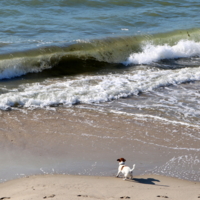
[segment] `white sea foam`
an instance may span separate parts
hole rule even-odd
[[[200,161],[199,154],[192,154],[194,155],[188,154],[189,155],[184,155],[176,157],[171,158],[170,160],[163,165],[158,167],[156,167],[152,170],[145,171],[148,173],[152,173],[165,175],[179,178],[192,180],[199,181],[200,181],[199,172],[200,174],[199,167]]]
[[[129,31],[129,29],[125,28],[121,28],[122,31]]]
[[[135,53],[131,54],[125,64],[149,64],[153,62],[156,62],[163,59],[170,59],[188,57],[195,56],[199,56],[200,54],[200,42],[191,41],[187,40],[182,40],[173,46],[169,46],[168,44],[162,45],[147,44],[143,45],[142,50],[142,52]]]
[[[7,93],[1,94],[0,103],[0,107],[4,109],[17,104],[27,107],[43,107],[53,105],[62,104],[67,105],[72,105],[78,103],[84,103],[88,104],[95,103],[105,102],[125,97],[132,95],[138,95],[139,92],[144,92],[151,91],[159,87],[163,86],[167,86],[171,84],[179,84],[187,81],[191,81],[200,80],[200,66],[195,68],[186,68],[174,70],[158,70],[154,69],[140,70],[134,71],[127,74],[113,74],[98,76],[80,76],[73,80],[65,79],[61,81],[53,82],[48,82],[23,85],[19,88],[14,91],[11,91]]]
[[[39,56],[35,58],[37,59],[36,60],[29,58],[17,58],[1,60],[0,63],[0,80],[3,79],[7,79],[24,75],[28,73],[36,73],[40,72],[45,69],[50,68],[52,67],[48,65],[50,57],[45,57]],[[38,68],[37,63],[40,63],[40,65]]]

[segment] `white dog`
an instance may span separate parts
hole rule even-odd
[[[117,160],[119,163],[118,172],[116,176],[117,177],[119,177],[120,172],[124,175],[124,179],[122,180],[125,180],[130,177],[132,180],[132,171],[134,170],[135,166],[135,164],[134,164],[132,169],[129,168],[131,167],[125,166],[125,161],[127,161],[123,158],[118,159]]]

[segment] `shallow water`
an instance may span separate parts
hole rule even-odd
[[[72,174],[106,176],[116,176],[118,165],[117,158],[121,157],[125,157],[127,161],[126,165],[130,166],[136,164],[133,176],[152,173],[169,176],[194,181],[200,181],[199,176],[199,166],[200,162],[199,155],[199,127],[165,120],[160,117],[155,118],[150,115],[146,116],[138,114],[121,112],[102,108],[97,111],[96,106],[92,109],[87,106],[77,106],[73,108],[59,108],[48,110],[26,110],[6,112],[1,112],[0,146],[1,150],[0,164],[1,170],[0,175],[1,177],[0,182],[12,179],[37,174],[52,174],[56,173],[63,174]]]

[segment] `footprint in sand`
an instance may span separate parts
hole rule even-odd
[[[53,194],[49,196],[44,196],[43,199],[50,198],[52,198],[56,196]]]
[[[167,196],[163,196],[159,195],[156,197],[168,198],[170,197]]]
[[[88,197],[88,195],[76,195],[79,197]]]

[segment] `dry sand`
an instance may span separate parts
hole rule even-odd
[[[129,180],[125,181],[121,178],[109,177],[87,176],[61,175],[39,175],[37,176],[32,176],[13,180],[5,182],[0,184],[0,199],[23,200],[38,200],[42,199],[63,200],[74,200],[76,199],[81,200],[86,199],[90,200],[95,199],[122,199],[145,200],[158,200],[162,199],[187,200],[195,200],[200,199],[200,182],[194,182],[161,176],[155,175],[146,175],[134,177],[133,180]]]

